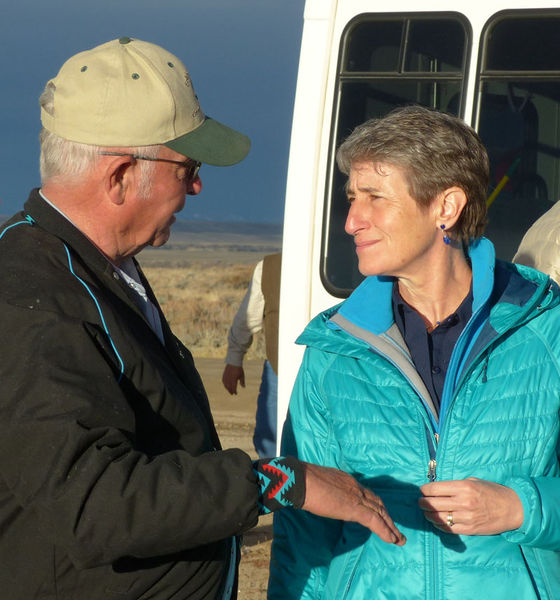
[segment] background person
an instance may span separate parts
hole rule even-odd
[[[377,531],[390,543],[404,543],[378,498],[343,473],[283,458],[254,462],[239,449],[221,450],[204,389],[188,349],[174,336],[134,256],[145,246],[163,246],[186,196],[201,192],[200,162],[223,166],[242,161],[249,149],[249,139],[203,114],[182,61],[159,46],[123,37],[71,57],[41,95],[41,190],[33,190],[22,211],[0,230],[0,474],[0,588],[3,599],[28,600],[32,598],[193,600],[234,598],[239,553],[237,536],[257,523],[258,514],[291,505],[360,522]]]
[[[237,394],[238,383],[245,388],[245,375],[243,367],[243,359],[253,341],[253,336],[264,328],[266,354],[257,401],[256,422],[253,438],[254,447],[259,457],[264,458],[276,455],[277,432],[278,347],[279,298],[280,294],[281,252],[264,257],[256,266],[247,291],[234,318],[228,334],[228,346],[224,371],[222,377],[223,384],[230,394]]]
[[[560,203],[556,202],[550,209],[534,222],[525,234],[514,257],[513,262],[526,265],[535,268],[548,274],[558,283],[560,283]]]
[[[345,230],[354,238],[360,271],[366,278],[347,300],[316,317],[297,341],[307,346],[291,400],[283,437],[283,451],[313,463],[341,467],[379,494],[408,541],[404,548],[385,546],[359,526],[290,510],[275,514],[269,599],[312,598],[358,600],[368,598],[501,599],[560,598],[559,420],[560,390],[559,288],[538,271],[496,260],[492,244],[481,236],[485,224],[489,158],[477,134],[460,119],[419,107],[406,107],[357,127],[338,150],[337,163],[346,175],[349,206]]]

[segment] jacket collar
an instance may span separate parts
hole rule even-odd
[[[102,285],[113,292],[141,317],[152,331],[150,326],[138,304],[135,294],[117,273],[115,267],[87,237],[61,213],[42,198],[38,188],[33,190],[24,206],[24,214],[29,215],[37,226],[59,239],[71,249],[82,265],[93,277],[101,280]],[[135,264],[145,289],[152,302],[159,311],[165,338],[169,340],[170,334],[167,330],[168,328],[156,298],[139,265],[135,259]]]
[[[367,330],[377,335],[387,331],[394,323],[391,300],[392,288],[395,278],[372,276],[366,278],[347,300],[340,305],[338,313],[356,326]],[[473,303],[472,310],[473,314],[477,312],[491,299],[495,286],[495,268],[496,262],[494,246],[487,238],[480,238],[470,245],[468,251],[473,273]],[[535,293],[535,285],[530,285],[521,296],[525,301]],[[506,301],[513,295],[504,288],[501,292],[501,301]],[[520,289],[516,289],[514,294],[516,305],[520,300]],[[516,288],[525,287],[520,279]]]
[[[86,236],[65,217],[42,198],[38,188],[32,190],[27,201],[24,206],[24,212],[32,217],[38,226],[60,239],[84,258],[85,262],[99,272],[112,273],[114,269],[110,262]]]

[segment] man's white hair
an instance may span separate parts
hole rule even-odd
[[[40,134],[40,165],[41,181],[43,185],[51,179],[62,179],[69,184],[76,183],[90,172],[96,165],[102,151],[112,151],[116,148],[108,148],[76,142],[65,139],[43,128]],[[156,162],[148,161],[140,161],[140,172],[139,197],[147,197],[151,191],[152,177]],[[118,151],[125,153],[135,154],[156,158],[161,148],[160,144],[140,147],[119,147]],[[39,101],[44,110],[50,114],[54,114],[53,88],[49,83],[40,97]]]

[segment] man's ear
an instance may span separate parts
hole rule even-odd
[[[460,187],[452,187],[443,191],[438,198],[437,207],[437,212],[436,217],[439,223],[444,224],[447,231],[449,231],[457,222],[461,214],[467,203],[467,198],[465,193]]]
[[[118,156],[111,159],[107,164],[104,173],[104,187],[105,193],[111,202],[117,205],[123,204],[125,198],[126,192],[130,184],[130,178],[134,176],[133,170],[134,160],[131,156]]]

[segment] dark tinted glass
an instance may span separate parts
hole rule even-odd
[[[399,59],[404,23],[402,19],[398,21],[383,21],[360,23],[350,34],[348,40],[348,48],[344,69],[351,72],[362,71],[389,72],[399,70]]]
[[[548,82],[533,82],[519,79],[515,81],[486,81],[482,88],[479,133],[488,151],[491,169],[487,235],[495,244],[497,254],[500,258],[511,260],[525,232],[536,219],[549,209],[560,196],[560,85],[560,81]]]
[[[490,70],[525,71],[557,70],[560,53],[560,17],[545,16],[530,18],[511,18],[498,21],[488,32],[486,69]]]
[[[464,59],[466,34],[462,23],[452,19],[420,20],[401,19],[397,20],[368,21],[358,24],[348,36],[348,47],[343,70],[350,72],[374,72],[378,73],[393,72],[447,72],[458,71],[462,69]]]
[[[502,16],[488,27],[484,40],[486,63],[481,74],[479,122],[479,132],[489,153],[491,170],[487,235],[494,243],[499,257],[511,260],[525,232],[537,218],[553,206],[560,196],[560,19],[558,15],[534,16],[520,13]],[[492,72],[497,70],[501,72],[497,78]],[[506,72],[516,71],[509,78]]]
[[[463,65],[464,53],[466,49],[464,28],[461,23],[453,20],[447,19],[443,20],[429,20],[411,21],[405,60],[405,72],[445,72],[460,71]]]

